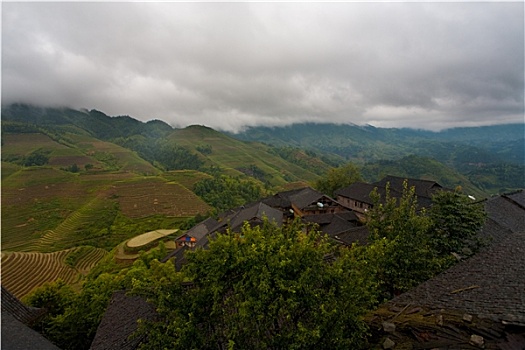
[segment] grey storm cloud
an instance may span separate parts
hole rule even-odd
[[[71,3],[5,2],[2,6],[2,104],[20,102],[51,106],[97,109],[111,115],[130,115],[140,120],[161,119],[175,126],[202,124],[223,130],[238,131],[248,126],[263,125],[283,125],[307,121],[364,124],[388,127],[413,127],[437,130],[448,127],[523,122],[524,102],[524,2],[430,3],[198,3]]]

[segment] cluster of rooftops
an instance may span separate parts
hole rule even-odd
[[[488,247],[472,257],[460,262],[445,272],[384,304],[370,316],[369,323],[381,348],[492,349],[525,349],[525,192],[519,191],[487,199],[484,203],[489,218],[479,235],[490,240]],[[298,218],[307,224],[317,224],[320,230],[342,245],[367,244],[368,231],[361,220],[373,204],[369,194],[374,188],[384,197],[388,182],[391,197],[402,197],[404,178],[389,176],[375,183],[356,183],[335,192],[335,199],[309,187],[278,193],[272,197],[222,213],[218,219],[209,218],[198,224],[176,239],[177,249],[164,258],[164,263],[173,259],[178,270],[185,264],[184,251],[207,246],[210,239],[219,233],[240,231],[246,222],[252,226],[261,225],[266,219],[280,226],[291,220]],[[91,346],[92,350],[111,349],[137,349],[140,339],[130,342],[129,337],[136,328],[136,319],[154,317],[154,309],[143,300],[127,296],[122,292],[115,292]],[[434,192],[445,189],[434,181],[406,179],[409,187],[415,187],[418,205],[422,207],[429,207]],[[2,287],[2,333],[4,333],[4,313],[11,313],[4,306],[4,290]],[[114,322],[118,317],[118,328]],[[122,309],[127,311],[123,317]]]
[[[374,206],[370,194],[375,188],[384,199],[388,183],[391,197],[400,198],[403,192],[403,187],[406,179],[409,188],[414,187],[416,191],[417,202],[420,207],[430,207],[432,194],[444,188],[434,181],[401,178],[401,177],[388,176],[373,184],[358,182],[335,192],[335,199],[310,187],[302,188],[278,193],[263,200],[230,210],[219,215],[218,219],[209,218],[198,224],[176,239],[177,249],[167,256],[164,261],[174,258],[178,270],[185,263],[184,252],[189,249],[194,249],[207,246],[210,237],[214,237],[218,233],[225,233],[228,229],[232,232],[239,232],[246,221],[252,226],[261,225],[265,219],[279,226],[298,218],[306,224],[316,224],[322,232],[326,234],[338,243],[349,246],[354,243],[361,244],[366,244],[368,240],[368,231],[364,223],[365,212]]]

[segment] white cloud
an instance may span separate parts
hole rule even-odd
[[[523,121],[524,23],[524,3],[98,3],[89,3],[4,3],[2,10],[2,103],[22,102],[98,109],[112,115],[126,114],[144,120],[159,118],[177,126],[204,124],[219,129],[238,130],[251,125],[281,125],[305,121],[319,121],[437,129],[451,126]]]

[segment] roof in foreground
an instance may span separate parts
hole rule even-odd
[[[18,350],[36,349],[41,350],[58,350],[60,349],[40,334],[27,326],[18,320],[6,311],[2,311],[1,316],[1,349]]]
[[[469,259],[459,263],[436,277],[401,295],[390,302],[394,303],[407,303],[435,308],[439,308],[460,310],[496,321],[525,326],[525,232],[510,234],[500,242],[493,245]]]
[[[1,289],[1,349],[18,350],[34,349],[45,350],[59,350],[59,348],[53,344],[39,333],[29,327],[29,325],[34,324],[42,315],[44,310],[28,307],[2,286]]]
[[[109,305],[97,330],[97,332],[90,348],[92,350],[136,350],[145,337],[132,337],[138,327],[137,320],[142,319],[152,320],[156,318],[156,312],[154,307],[142,298],[137,296],[127,296],[124,291],[116,291],[113,295]]]

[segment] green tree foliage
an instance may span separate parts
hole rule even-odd
[[[219,236],[210,242],[209,249],[192,252],[187,255],[188,263],[178,277],[173,268],[151,263],[155,277],[135,284],[135,292],[147,295],[156,306],[163,321],[146,327],[149,341],[143,348],[147,349],[213,349],[226,347],[240,349],[314,349],[319,348],[342,349],[357,348],[364,345],[366,327],[360,317],[373,301],[369,286],[346,250],[335,262],[325,262],[325,256],[336,253],[328,239],[315,230],[306,234],[298,222],[282,229],[268,223],[261,227],[250,228],[247,224],[240,235],[229,233]],[[180,283],[188,279],[193,285],[191,289],[183,289]]]
[[[197,151],[204,155],[210,155],[212,152],[212,146],[208,144],[204,144],[202,145],[198,145],[195,147],[196,151]]]
[[[130,267],[126,268],[118,267],[111,263],[91,271],[84,283],[80,293],[76,293],[61,281],[47,284],[37,289],[26,297],[25,301],[31,306],[48,308],[51,312],[40,326],[44,335],[62,349],[80,350],[89,349],[103,315],[114,291],[121,290],[131,290],[136,280],[145,280],[154,274],[153,269],[150,273],[151,262],[156,261],[167,254],[163,243],[159,247],[147,253],[142,254],[138,260]]]
[[[169,171],[172,170],[191,169],[198,170],[203,164],[203,162],[198,155],[185,148],[165,139],[153,139],[137,135],[130,137],[113,139],[113,142],[137,152],[139,156],[140,156],[154,165],[159,166]]]
[[[371,197],[374,202],[373,209],[368,212],[367,219],[371,243],[366,247],[357,248],[354,253],[365,263],[365,267],[377,282],[383,298],[388,299],[415,286],[432,277],[455,262],[451,252],[461,252],[466,248],[472,249],[480,246],[476,236],[484,223],[486,215],[482,204],[474,202],[466,196],[456,192],[441,191],[434,195],[432,207],[428,211],[418,210],[415,189],[409,188],[405,181],[402,198],[391,197],[388,186],[385,198],[381,198],[377,191],[372,192]]]
[[[80,169],[76,163],[74,163],[74,164],[65,168],[61,168],[62,170],[74,173],[76,173],[80,172]]]
[[[467,248],[473,251],[477,249],[480,243],[476,235],[483,226],[486,218],[486,213],[483,204],[479,202],[475,202],[469,197],[458,192],[440,191],[433,196],[432,200],[433,204],[429,211],[430,218],[432,219],[432,236],[431,243],[434,250],[441,256],[448,255],[453,252],[462,253]]]
[[[29,294],[24,297],[23,302],[28,305],[35,307],[46,309],[47,313],[44,319],[40,321],[39,325],[37,325],[38,330],[44,333],[48,332],[52,318],[64,313],[66,309],[72,305],[75,297],[75,293],[71,286],[67,285],[63,280],[59,279],[55,281],[46,283],[42,286],[35,289]]]
[[[434,276],[442,267],[443,261],[435,257],[434,251],[431,249],[429,231],[432,226],[432,220],[423,212],[417,212],[417,202],[414,188],[409,189],[405,181],[403,194],[401,198],[390,197],[389,185],[384,199],[375,190],[370,194],[374,202],[373,209],[368,212],[367,219],[367,225],[370,232],[370,244],[361,251],[362,259],[367,259],[369,271],[378,284],[380,292],[384,298],[389,299],[395,295],[405,291]]]
[[[99,161],[105,164],[105,166],[106,170],[110,170],[114,171],[118,170],[122,167],[121,166],[118,159],[115,155],[108,152],[100,152],[96,151],[93,155],[94,158]]]
[[[331,168],[325,176],[318,180],[314,184],[314,188],[321,192],[332,196],[336,190],[346,187],[356,182],[363,181],[358,167],[351,163],[346,164],[337,168]]]
[[[306,228],[297,221],[281,228],[267,222],[261,227],[251,228],[247,223],[240,234],[228,232],[211,240],[207,249],[188,252],[188,263],[177,273],[173,263],[159,263],[159,259],[167,254],[163,245],[141,256],[131,267],[118,267],[110,255],[89,273],[80,292],[76,293],[61,281],[45,285],[28,296],[26,301],[29,305],[49,308],[50,314],[40,325],[40,331],[63,349],[88,349],[114,290],[128,290],[145,297],[156,306],[162,322],[142,322],[140,332],[147,332],[148,341],[144,349],[211,349],[227,347],[233,349],[356,349],[366,347],[366,328],[361,316],[379,301],[388,299],[432,277],[451,263],[450,253],[470,243],[481,226],[485,215],[480,205],[455,192],[438,193],[429,212],[418,210],[414,188],[409,189],[406,184],[401,198],[392,197],[387,189],[384,199],[373,191],[374,206],[367,216],[371,242],[366,246],[341,249],[312,227]],[[67,259],[74,263],[75,255]]]
[[[22,165],[27,166],[39,166],[47,164],[49,160],[49,158],[46,152],[40,149],[33,152],[27,156],[23,158],[22,163]]]
[[[238,177],[233,177],[225,175],[220,175],[216,174],[212,179],[205,179],[195,184],[193,190],[200,197],[207,203],[214,207],[219,212],[221,212],[260,199],[266,194],[264,188],[258,183],[250,179],[245,179]]]

